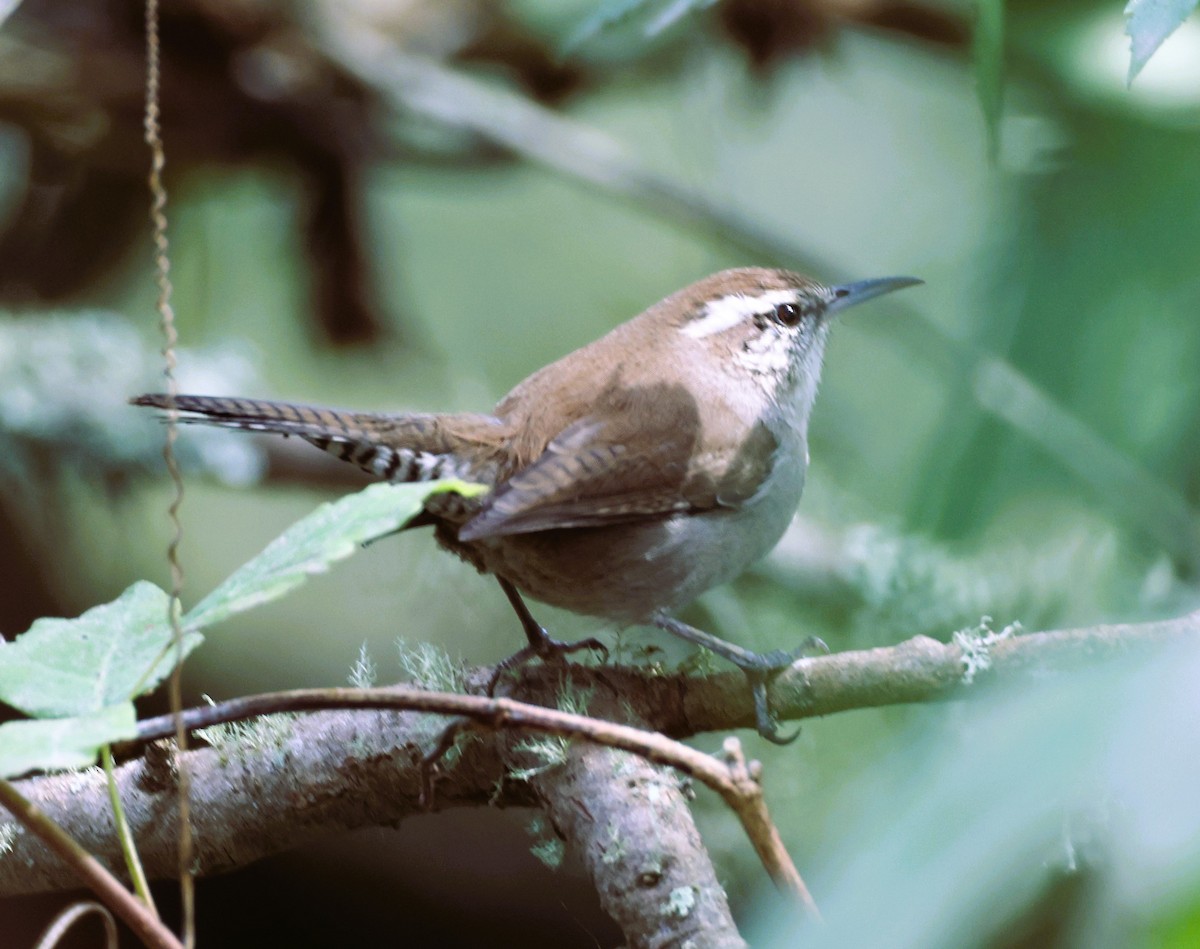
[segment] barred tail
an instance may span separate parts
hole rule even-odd
[[[439,416],[418,414],[392,415],[352,412],[284,402],[226,397],[179,395],[174,400],[183,422],[204,424],[234,429],[296,436],[379,477],[395,482],[424,481],[447,477],[470,478],[472,473],[467,462],[453,451],[452,440],[443,429]],[[167,397],[161,393],[142,394],[130,400],[135,405],[166,409]]]

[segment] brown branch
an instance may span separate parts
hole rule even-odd
[[[59,857],[70,878],[68,885],[84,884],[100,897],[103,902],[126,922],[146,945],[163,949],[182,949],[182,944],[148,907],[126,888],[96,859],[40,808],[28,800],[8,781],[0,780],[0,802],[29,833],[38,838],[44,846]]]
[[[724,742],[723,753],[728,766],[730,782],[736,787],[736,793],[722,794],[726,803],[737,815],[764,867],[779,889],[796,897],[805,910],[815,919],[821,920],[818,908],[783,844],[776,826],[769,816],[762,787],[762,764],[756,760],[747,762],[740,741],[734,736],[728,736]]]
[[[768,814],[761,786],[761,767],[756,762],[747,765],[736,738],[726,741],[724,762],[657,733],[595,717],[576,714],[508,699],[431,691],[404,686],[381,689],[317,689],[265,694],[187,710],[183,716],[184,727],[191,730],[285,712],[351,709],[411,711],[460,716],[490,729],[517,729],[588,740],[595,744],[631,753],[654,763],[667,765],[695,778],[718,793],[741,821],[766,870],[780,890],[797,898],[814,916],[818,913]],[[140,722],[137,736],[142,741],[160,740],[174,733],[175,719],[168,715]],[[620,714],[613,707],[607,713]]]
[[[710,857],[699,835],[678,776],[638,755],[597,745],[576,745],[561,764],[532,779],[553,828],[579,855],[595,886],[602,907],[620,927],[630,947],[703,945],[715,949],[745,949]]]
[[[194,775],[198,870],[202,875],[239,866],[321,836],[363,826],[390,825],[421,810],[421,761],[445,723],[423,713],[363,711],[261,719],[236,741],[187,753]],[[919,637],[897,646],[804,659],[775,682],[771,699],[786,718],[798,719],[851,709],[968,697],[978,689],[963,684],[965,669],[963,648]],[[571,672],[576,688],[618,697],[636,719],[674,738],[751,725],[754,715],[742,678],[733,673],[698,679],[681,676],[655,676],[632,668],[575,668]],[[975,678],[1016,679],[1024,675],[1064,674],[1083,663],[1200,636],[1200,611],[1166,622],[1035,633],[977,647],[977,666],[991,661]],[[172,875],[175,864],[175,816],[170,753],[157,742],[144,757],[118,767],[117,778],[148,874],[155,878]],[[107,819],[107,794],[103,774],[97,770],[19,781],[22,792],[110,868],[120,868],[120,856]],[[438,784],[437,807],[538,805],[540,798],[528,781],[502,780],[513,750],[505,736],[485,735],[466,743],[458,760]],[[76,880],[31,835],[18,831],[0,867],[0,895],[69,888]],[[554,704],[559,687],[557,670],[528,669],[520,693],[534,703]],[[470,679],[476,689],[488,677],[485,669]]]

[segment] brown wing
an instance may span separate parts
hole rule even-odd
[[[487,500],[482,510],[459,531],[461,541],[571,527],[603,526],[690,510],[736,507],[755,495],[774,467],[778,442],[766,426],[756,426],[742,443],[704,436],[694,400],[682,387],[657,386],[618,393],[619,411],[609,411],[574,422],[552,439],[538,458],[499,487]]]

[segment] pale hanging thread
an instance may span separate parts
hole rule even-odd
[[[144,124],[145,139],[151,153],[151,168],[148,181],[152,199],[150,214],[153,228],[154,258],[158,295],[157,306],[164,338],[164,371],[166,395],[166,436],[163,454],[174,488],[174,496],[168,510],[173,533],[166,550],[172,578],[168,609],[175,650],[175,662],[169,685],[169,699],[176,727],[179,833],[179,871],[182,911],[182,935],[185,948],[195,947],[195,898],[193,872],[193,841],[190,816],[190,777],[186,766],[187,734],[182,717],[182,668],[184,645],[180,597],[185,577],[177,555],[183,534],[179,513],[184,495],[184,487],[174,448],[178,432],[178,412],[175,403],[179,388],[175,376],[177,334],[171,300],[170,262],[166,212],[167,194],[162,181],[165,155],[161,131],[159,98],[161,70],[158,0],[147,0],[145,9],[147,54],[146,97]]]

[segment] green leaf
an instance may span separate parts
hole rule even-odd
[[[1168,37],[1181,25],[1197,6],[1198,0],[1129,0],[1124,11],[1127,18],[1126,33],[1131,37],[1131,60],[1128,82],[1132,82],[1151,57]]]
[[[76,619],[42,618],[13,642],[0,645],[0,700],[28,714],[42,718],[84,715],[126,700],[152,688],[172,667],[174,656],[166,654],[173,635],[168,620],[168,595],[151,583],[141,581],[127,588],[117,600],[92,608]],[[186,652],[197,646],[201,638],[194,633],[185,639]]]
[[[85,767],[95,763],[100,746],[136,737],[136,720],[133,702],[127,701],[100,709],[88,715],[67,718],[12,721],[0,726],[0,777],[14,777],[32,770],[49,770]]]
[[[42,618],[10,644],[0,640],[0,700],[37,718],[60,718],[96,712],[152,689],[175,665],[166,593],[146,581],[130,586],[116,601],[95,607],[76,619]],[[278,598],[311,575],[352,554],[362,543],[395,531],[422,509],[425,499],[435,492],[452,490],[469,497],[484,492],[487,488],[455,481],[400,485],[380,484],[322,507],[287,530],[258,556],[234,573],[185,618],[185,656],[203,640],[197,630],[259,604]]]
[[[310,515],[293,525],[264,549],[262,553],[241,567],[195,607],[184,619],[187,629],[197,629],[211,625],[255,606],[277,599],[303,582],[308,575],[323,572],[332,564],[349,556],[364,543],[396,531],[422,510],[426,499],[435,492],[452,491],[468,497],[486,492],[486,487],[453,480],[435,482],[403,484],[374,484],[360,492],[320,506]]]
[[[1003,104],[1004,72],[1004,0],[977,0],[975,29],[973,40],[973,59],[976,83],[976,92],[986,124],[989,158],[995,161],[998,154],[1000,137],[999,130]]]

